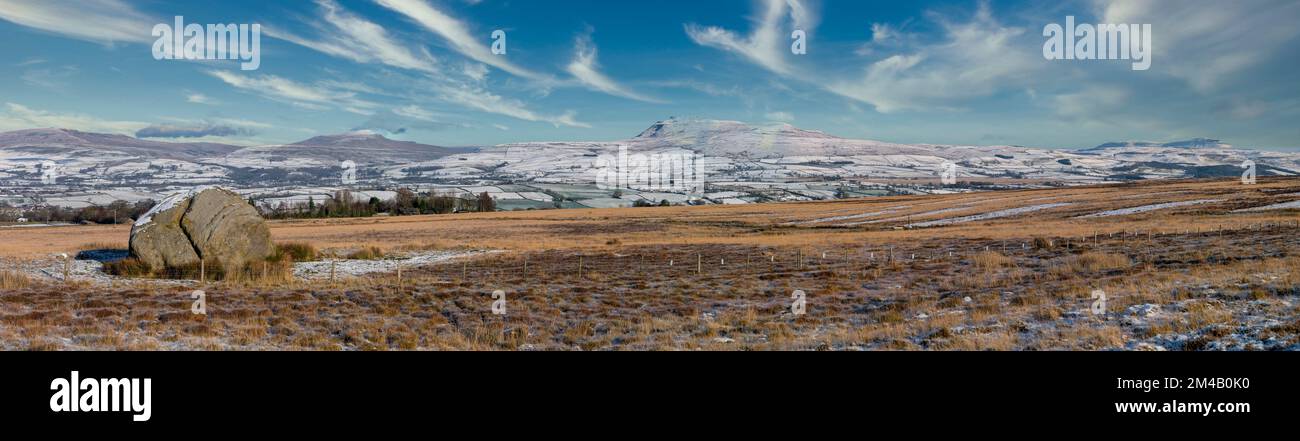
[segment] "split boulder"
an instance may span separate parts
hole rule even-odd
[[[269,229],[264,220],[256,210],[237,194],[224,188],[208,186],[168,197],[138,219],[132,228],[130,238],[130,254],[156,269],[181,267],[198,264],[201,260],[209,262],[220,262],[228,273],[243,268],[245,264],[265,259],[273,254],[274,248]]]

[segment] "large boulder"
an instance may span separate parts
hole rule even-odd
[[[258,212],[236,193],[219,187],[202,187],[168,197],[138,219],[131,230],[130,249],[132,255],[156,269],[194,265],[205,259],[209,263],[220,262],[227,272],[240,270],[248,263],[266,259],[273,254],[274,248],[268,227]]]

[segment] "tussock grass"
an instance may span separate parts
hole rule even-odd
[[[1059,268],[1078,274],[1081,273],[1097,273],[1111,271],[1129,269],[1132,265],[1132,259],[1125,255],[1101,252],[1087,252],[1082,254],[1069,256],[1064,259]]]
[[[27,276],[21,273],[13,271],[0,271],[0,289],[9,290],[23,289],[32,286],[33,284],[32,280]]]
[[[977,267],[986,271],[995,270],[1005,267],[1014,266],[1015,263],[1013,259],[999,252],[993,251],[984,251],[975,255],[972,260]]]
[[[285,242],[275,244],[275,253],[270,260],[275,261],[281,261],[286,257],[295,262],[307,262],[319,260],[319,254],[316,248],[309,243],[301,242]]]
[[[149,277],[153,276],[153,269],[146,262],[134,257],[128,257],[128,258],[113,262],[104,263],[103,269],[107,274],[124,277]]]
[[[376,260],[383,259],[385,255],[384,251],[380,248],[376,246],[367,246],[348,254],[347,258],[355,260]]]

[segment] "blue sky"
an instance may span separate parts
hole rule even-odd
[[[1163,141],[1204,136],[1251,148],[1300,148],[1300,26],[1300,2],[1289,0],[1212,1],[1208,0],[947,1],[771,0],[644,1],[528,0],[320,0],[316,1],[0,0],[0,80],[0,130],[52,126],[157,137],[164,140],[215,141],[248,144],[292,142],[316,135],[366,129],[396,138],[440,145],[483,145],[522,141],[623,139],[668,116],[788,123],[841,136],[911,143],[1000,144],[1074,148],[1127,139]],[[190,23],[257,23],[263,26],[260,69],[244,72],[235,61],[154,60],[152,28],[180,14]],[[1152,24],[1154,50],[1150,70],[1136,71],[1122,60],[1045,60],[1043,26],[1063,22],[1071,14],[1081,23]],[[807,31],[807,55],[790,54],[790,31]],[[507,54],[491,54],[492,31],[506,31]]]

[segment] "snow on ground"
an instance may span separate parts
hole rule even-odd
[[[1120,197],[1119,199],[1125,200],[1132,199],[1137,199],[1153,197],[1157,196],[1178,195],[1185,194],[1189,192],[1183,191],[1168,191],[1166,192],[1160,192],[1143,194],[1139,194]]]
[[[329,261],[302,262],[294,264],[294,276],[300,280],[328,279],[333,264],[336,277],[353,277],[376,273],[397,271],[398,266],[408,269],[491,253],[496,253],[501,251],[474,250],[476,251],[438,251],[414,253],[404,257],[379,260],[354,260],[344,259]],[[103,263],[95,260],[83,260],[69,259],[68,264],[68,279],[75,282],[87,281],[99,285],[106,285],[116,282],[142,282],[168,284],[183,284],[189,282],[184,280],[140,279],[113,276],[103,272]],[[30,260],[0,259],[0,270],[16,271],[40,281],[55,283],[64,281],[64,259],[60,256],[51,256],[47,258]]]
[[[412,268],[440,263],[456,259],[498,252],[494,251],[474,250],[476,251],[439,251],[415,253],[403,258],[375,260],[356,260],[346,259],[296,263],[294,267],[294,277],[300,280],[313,280],[326,279],[330,277],[332,266],[336,277],[354,277],[373,273],[392,272],[396,271],[399,265],[404,268]]]
[[[1155,204],[1107,211],[1076,217],[1079,218],[1092,218],[1118,216],[1142,213],[1165,209],[1214,203],[1224,201],[1221,199],[1205,199],[1201,200],[1197,200],[1174,202]]]
[[[62,256],[51,256],[45,258],[30,260],[0,259],[0,270],[9,270],[18,272],[36,280],[52,283],[64,281],[64,268],[65,262]],[[107,284],[121,279],[107,274],[102,271],[103,264],[94,260],[81,260],[69,259],[67,263],[68,267],[68,280],[74,282],[87,281],[97,284]]]
[[[75,224],[67,223],[22,223],[20,224],[4,225],[0,225],[0,228],[32,228],[51,227],[70,226]]]
[[[802,225],[850,220],[874,217],[895,212],[902,209],[910,208],[909,204],[903,206],[891,207],[883,210],[872,212],[823,218],[800,222],[794,222],[788,223],[785,225]]]
[[[1000,210],[987,213],[943,219],[910,224],[914,227],[925,227],[946,225],[976,221],[994,219],[1012,216],[1065,206],[1072,205],[1072,203],[1051,203]]]
[[[837,226],[855,226],[859,225],[901,221],[906,221],[915,218],[920,218],[969,209],[971,205],[962,205],[959,206],[930,211],[926,212],[891,218],[849,223],[839,224]]]
[[[1288,202],[1256,207],[1234,210],[1233,213],[1250,212],[1293,209],[1300,209],[1300,201],[1291,201],[1293,202]]]

